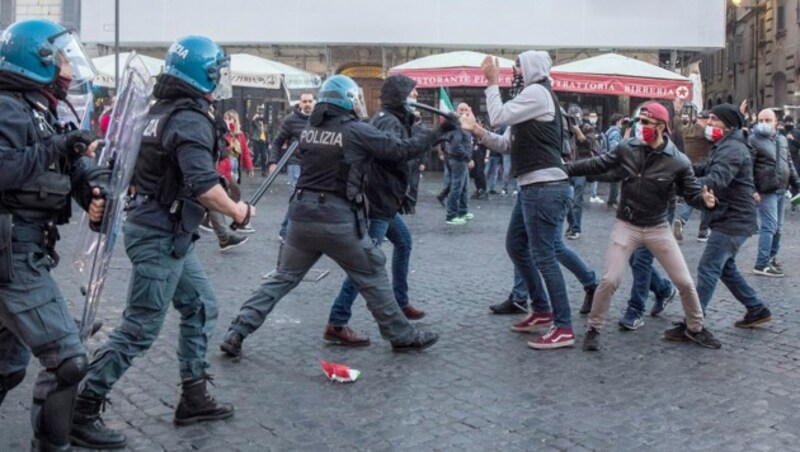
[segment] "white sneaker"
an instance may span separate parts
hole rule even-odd
[[[590,202],[593,203],[604,203],[605,201],[601,198],[596,196],[592,196],[591,198],[590,196]]]

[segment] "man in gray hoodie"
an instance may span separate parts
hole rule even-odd
[[[530,293],[536,293],[536,280],[541,272],[551,303],[534,300],[533,312],[525,322],[526,326],[516,325],[513,330],[531,332],[543,329],[547,331],[542,337],[528,342],[529,347],[536,349],[548,349],[572,346],[574,341],[569,302],[564,279],[559,262],[574,273],[585,287],[595,288],[595,275],[563,241],[562,227],[573,193],[562,160],[562,118],[557,100],[550,85],[549,72],[552,63],[548,53],[540,51],[528,51],[519,55],[514,73],[522,75],[523,89],[514,99],[503,104],[500,97],[498,65],[492,57],[487,57],[481,65],[489,86],[485,90],[489,118],[492,127],[509,126],[503,135],[494,134],[477,125],[472,115],[462,116],[462,128],[469,130],[489,149],[510,154],[512,162],[512,175],[518,178],[521,189],[512,213],[507,233],[506,246],[508,254],[521,273]]]

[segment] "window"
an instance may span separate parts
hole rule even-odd
[[[0,0],[0,29],[5,29],[15,21],[15,0]]]
[[[776,33],[779,36],[785,34],[786,30],[786,23],[785,12],[786,8],[785,1],[781,1],[779,0],[776,5],[775,11],[775,15]]]
[[[79,31],[80,27],[80,0],[62,0],[62,12],[61,23],[65,28]]]

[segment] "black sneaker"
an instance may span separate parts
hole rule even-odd
[[[778,269],[770,265],[763,267],[754,267],[753,272],[756,275],[776,278],[780,278],[784,277],[784,273]]]
[[[593,327],[589,327],[586,331],[582,347],[584,351],[595,351],[599,350],[599,337],[600,333]]]
[[[687,329],[685,330],[685,336],[689,339],[706,348],[713,349],[717,349],[721,348],[721,342],[713,336],[711,332],[705,327],[698,332],[694,333]]]
[[[229,234],[226,240],[220,240],[219,243],[220,250],[223,252],[227,251],[245,243],[246,243],[249,237],[237,234]]]
[[[580,238],[581,234],[580,232],[576,232],[572,231],[565,237],[569,240],[577,240]]]
[[[492,313],[501,315],[514,314],[524,314],[528,312],[527,307],[527,302],[523,300],[515,300],[509,297],[509,298],[502,302],[497,304],[491,305],[489,307]]]
[[[442,207],[446,207],[445,200],[448,194],[446,191],[443,191],[436,196],[436,197],[438,201],[442,206]]]
[[[579,312],[580,314],[585,315],[589,314],[591,311],[594,296],[597,286],[598,285],[594,285],[583,289],[585,290],[585,297],[582,305]]]
[[[654,305],[651,310],[650,315],[654,317],[658,316],[662,312],[663,312],[667,305],[673,301],[679,293],[677,289],[673,286],[672,290],[668,296],[664,298],[656,298]]]
[[[705,230],[701,230],[698,232],[697,241],[700,242],[707,242],[711,232],[709,229],[703,229]]]
[[[753,311],[748,311],[745,315],[743,319],[735,322],[735,326],[739,328],[752,328],[760,324],[765,323],[771,321],[771,311],[765,306],[760,309]]]
[[[682,322],[673,322],[674,327],[670,329],[664,331],[664,339],[667,340],[681,342],[685,342],[690,340],[686,335],[686,331],[687,331],[685,322],[681,321]]]
[[[769,261],[769,265],[781,273],[783,273],[783,264],[776,258],[778,257],[771,257]]]

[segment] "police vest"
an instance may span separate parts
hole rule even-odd
[[[549,168],[557,168],[564,169],[561,156],[562,142],[562,118],[560,113],[558,101],[547,83],[542,83],[554,99],[555,110],[554,119],[550,121],[539,121],[535,119],[530,119],[521,123],[511,126],[511,150],[512,172],[513,177],[533,171]]]
[[[212,116],[200,101],[188,98],[172,100],[161,100],[151,107],[146,118],[146,124],[142,133],[142,139],[139,153],[133,175],[133,182],[137,195],[147,195],[166,205],[170,204],[175,200],[186,195],[186,189],[183,185],[183,175],[180,169],[174,149],[167,149],[162,145],[164,132],[172,116],[181,110],[191,110],[196,111],[206,118],[215,130],[215,144],[212,154],[215,162],[218,158],[220,148],[225,149],[219,143],[223,138]]]
[[[338,116],[326,121],[322,126],[308,126],[300,133],[299,150],[302,161],[302,171],[297,183],[297,188],[331,193],[353,201],[356,195],[363,192],[363,170],[351,171],[351,165],[345,162],[346,144],[346,138],[349,130],[355,122],[354,118],[347,116]]]
[[[66,222],[69,218],[71,182],[69,175],[65,173],[69,166],[67,161],[64,159],[53,164],[48,170],[33,177],[17,188],[0,192],[0,211],[9,212],[17,216],[30,221],[44,221],[54,219],[59,223]],[[21,93],[5,92],[0,92],[1,95],[19,103],[29,115],[30,119],[27,125],[25,147],[31,147],[48,139],[58,133],[54,117],[45,109],[33,108]]]

